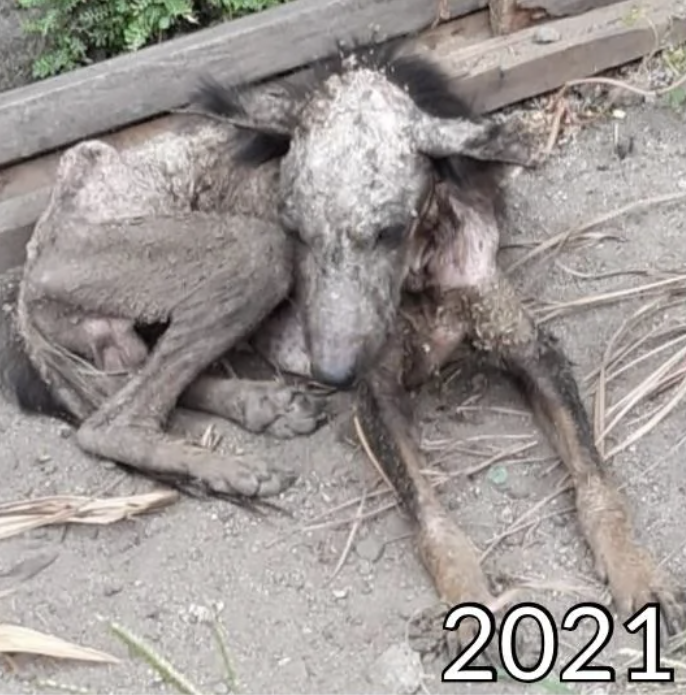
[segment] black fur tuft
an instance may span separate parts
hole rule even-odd
[[[202,77],[198,87],[191,97],[191,101],[210,113],[230,119],[248,121],[249,117],[244,108],[240,96],[251,87],[247,86],[235,87],[224,87],[210,77]],[[288,136],[272,133],[265,133],[254,130],[240,129],[240,136],[242,141],[235,155],[236,162],[252,166],[258,166],[269,161],[283,157],[288,151],[290,140]]]
[[[197,88],[191,96],[191,101],[198,104],[209,112],[229,118],[248,118],[240,99],[242,88],[238,87],[225,87],[219,84],[215,79],[208,76],[203,76],[200,80]]]
[[[70,424],[76,424],[73,417],[64,406],[53,395],[29,359],[22,340],[16,328],[16,307],[22,274],[21,268],[11,270],[0,276],[0,391],[14,400],[22,411],[27,414],[39,414],[60,419]]]

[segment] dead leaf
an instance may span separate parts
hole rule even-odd
[[[117,664],[121,661],[113,656],[95,649],[80,646],[51,635],[45,634],[26,627],[8,624],[0,624],[0,654],[32,654],[60,659],[67,659],[92,662]]]

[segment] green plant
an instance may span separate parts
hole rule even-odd
[[[683,44],[665,49],[662,54],[663,61],[673,75],[675,81],[673,88],[668,91],[665,95],[665,100],[669,107],[677,111],[683,110],[686,105],[686,84],[682,83],[686,75],[686,44]]]
[[[288,0],[17,0],[18,6],[31,11],[31,18],[24,23],[24,30],[29,34],[41,36],[45,42],[44,49],[33,64],[33,75],[37,80],[61,73],[126,52],[134,51],[151,44],[221,21],[260,11]]]

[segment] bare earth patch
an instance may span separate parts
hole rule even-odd
[[[362,449],[351,445],[345,429],[334,423],[311,437],[285,442],[253,436],[218,421],[219,450],[286,463],[300,469],[300,480],[278,501],[291,515],[256,516],[219,501],[202,502],[185,498],[165,509],[109,525],[46,526],[0,541],[0,622],[24,626],[119,657],[120,664],[102,665],[15,658],[3,665],[0,692],[58,692],[61,685],[109,693],[177,691],[117,639],[109,623],[121,625],[158,651],[204,693],[228,693],[232,688],[213,629],[215,616],[222,630],[239,691],[246,693],[310,693],[442,692],[519,692],[523,686],[501,682],[494,686],[439,683],[446,660],[419,660],[406,644],[411,616],[435,602],[434,591],[412,547],[409,530]],[[419,398],[423,442],[444,499],[458,522],[485,553],[485,571],[501,590],[524,585],[522,599],[545,605],[559,622],[568,608],[582,601],[607,601],[576,523],[562,470],[522,401],[502,378],[466,365],[439,388],[427,388]],[[686,270],[686,116],[663,106],[626,108],[626,118],[587,126],[539,171],[521,173],[512,184],[513,227],[503,243],[515,245],[547,239],[643,199],[682,193],[683,198],[654,204],[594,227],[586,243],[520,266],[515,273],[518,284],[535,302],[562,302],[655,283]],[[667,299],[668,282],[659,292],[562,312],[548,321],[573,359],[587,404],[605,417],[595,423],[600,430],[617,420],[604,441],[608,470],[625,488],[638,536],[686,587],[686,477],[684,470],[686,399],[660,420],[660,408],[676,397],[686,364],[684,294]],[[81,454],[62,423],[22,416],[0,402],[0,464],[4,479],[0,502],[52,495],[122,496],[149,492],[153,485]],[[614,639],[593,663],[615,665],[619,682],[604,689],[626,689],[627,649],[640,649],[640,638],[628,636],[617,622]],[[682,350],[656,384],[671,389],[622,413],[631,392],[662,363]],[[562,634],[556,670],[574,656],[593,635],[592,623],[584,621],[578,631]],[[596,399],[597,370],[604,358],[650,335],[620,363],[606,366],[604,398]],[[655,299],[662,302],[612,345],[613,335],[639,310]],[[534,687],[541,692],[582,692],[581,686],[562,686],[552,677]],[[624,138],[633,138],[633,150],[621,159],[615,148],[617,126]],[[670,339],[674,341],[661,352],[636,363],[631,361]],[[522,256],[521,248],[503,253],[504,265]],[[648,432],[627,442],[643,425]],[[26,572],[32,561],[41,571]]]

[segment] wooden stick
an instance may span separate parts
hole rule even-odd
[[[445,69],[454,76],[460,88],[478,112],[485,113],[558,89],[570,80],[585,78],[641,58],[668,43],[678,45],[686,41],[686,14],[681,0],[644,0],[638,5],[632,0],[625,0],[580,15],[548,22],[546,26],[556,30],[560,40],[549,43],[538,43],[535,36],[541,27],[531,27],[506,36],[498,36],[468,47],[452,46],[452,38],[442,41],[434,53]]]
[[[492,32],[496,35],[508,34],[551,19],[578,15],[616,3],[620,0],[490,0],[489,5]]]

